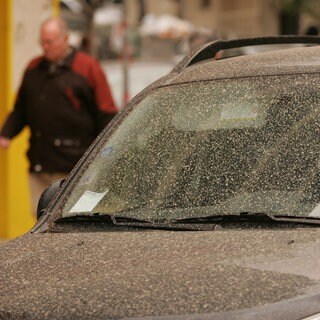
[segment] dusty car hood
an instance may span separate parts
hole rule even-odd
[[[186,314],[195,315],[187,319],[238,319],[242,313],[248,315],[253,309],[254,319],[260,319],[255,310],[265,312],[263,319],[287,319],[294,319],[320,311],[320,300],[318,296],[306,300],[304,296],[316,294],[320,281],[320,229],[300,229],[272,230],[231,230],[200,232],[155,231],[75,233],[63,234],[28,234],[0,246],[0,319],[116,319],[126,317],[151,317],[160,316],[166,319],[185,318]],[[284,307],[280,301],[294,299],[290,308]],[[294,309],[301,301],[304,308]],[[271,316],[269,311],[274,309],[276,313]],[[296,316],[291,318],[290,313]]]

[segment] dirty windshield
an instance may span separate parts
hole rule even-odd
[[[318,75],[286,75],[201,82],[169,86],[155,90],[135,106],[112,135],[96,153],[92,161],[82,168],[76,183],[66,199],[62,209],[62,217],[99,214],[123,215],[145,219],[174,219],[243,212],[268,212],[277,215],[320,217],[320,174],[319,170],[320,150],[320,108],[319,91],[320,83]]]

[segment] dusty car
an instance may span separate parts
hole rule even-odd
[[[189,54],[169,74],[152,84],[134,98],[99,136],[64,182],[59,180],[45,191],[39,203],[37,223],[30,232],[0,246],[0,319],[269,319],[320,319],[320,50],[320,38],[286,36],[211,42]],[[219,51],[247,45],[302,43],[306,46],[215,60]]]

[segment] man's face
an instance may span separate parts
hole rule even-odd
[[[68,38],[66,34],[63,34],[55,24],[47,24],[42,27],[40,37],[40,43],[42,47],[45,56],[47,60],[54,62],[58,62],[59,60],[63,59],[65,55],[68,48]]]

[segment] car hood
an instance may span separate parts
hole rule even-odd
[[[320,281],[320,229],[314,228],[279,230],[229,230],[196,232],[151,230],[107,232],[43,234],[28,234],[0,246],[0,319],[107,319],[155,317],[166,319],[185,319],[186,315],[190,315],[187,319],[243,319],[261,319],[293,319],[297,319],[320,311],[319,285]]]

